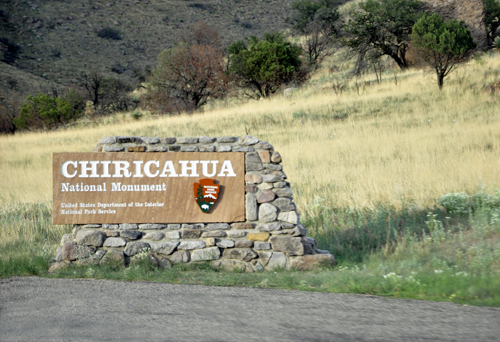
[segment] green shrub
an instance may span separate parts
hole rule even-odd
[[[500,37],[496,37],[494,40],[494,46],[496,49],[500,49]]]
[[[470,196],[465,193],[451,193],[441,196],[436,202],[446,209],[447,214],[454,215],[462,215],[467,214],[472,211],[476,211],[480,208],[491,211],[496,214],[500,208],[500,195],[497,191],[494,195],[481,191],[476,194]]]
[[[19,116],[13,121],[17,129],[52,129],[69,122],[77,118],[82,114],[83,108],[83,100],[79,94],[73,91],[69,91],[64,97],[55,97],[41,93],[36,96],[29,96],[23,105]]]
[[[424,61],[436,71],[438,86],[442,90],[444,78],[461,64],[467,61],[471,56],[476,46],[471,34],[464,21],[458,22],[455,18],[447,22],[437,13],[430,15],[426,15],[419,19],[413,27],[411,38],[413,44],[422,60]]]
[[[106,39],[115,40],[120,40],[122,39],[120,31],[117,30],[113,28],[108,27],[104,27],[97,32],[98,37]]]
[[[142,117],[142,113],[141,113],[137,111],[136,111],[131,114],[131,115],[133,119],[138,120]]]
[[[447,213],[451,215],[463,215],[469,213],[470,207],[469,196],[465,193],[450,193],[440,197],[437,201],[439,204],[445,208]]]
[[[204,10],[210,13],[214,13],[216,10],[213,5],[195,2],[195,3],[189,4],[186,6],[196,9]]]
[[[288,82],[299,80],[305,76],[301,74],[301,62],[299,57],[302,52],[302,48],[287,41],[282,33],[274,33],[272,34],[265,34],[264,39],[260,41],[257,37],[252,36],[245,41],[241,40],[233,43],[228,47],[229,57],[229,72],[237,78],[239,86],[251,90],[258,97],[267,97],[276,92],[280,86]]]
[[[0,37],[0,52],[4,52],[0,55],[1,58],[0,61],[11,65],[15,63],[19,56],[21,50],[21,46],[5,37]]]

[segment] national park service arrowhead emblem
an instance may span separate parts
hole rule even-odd
[[[219,195],[220,185],[215,184],[215,180],[211,179],[201,179],[199,183],[193,183],[194,194],[196,201],[200,208],[204,213],[208,213],[212,207],[217,201]]]

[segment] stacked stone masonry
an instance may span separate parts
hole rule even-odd
[[[56,260],[70,262],[89,260],[95,263],[117,260],[127,265],[133,257],[144,250],[148,250],[150,260],[160,267],[166,267],[172,264],[208,261],[216,268],[231,270],[237,269],[252,272],[278,268],[308,270],[319,265],[335,264],[335,258],[327,251],[318,249],[315,239],[306,236],[307,230],[301,223],[293,198],[293,194],[281,164],[282,158],[272,145],[253,136],[233,137],[188,137],[170,138],[123,136],[114,136],[101,139],[94,152],[156,152],[160,153],[185,152],[245,152],[245,200],[246,222],[238,222],[175,224],[166,222],[162,224],[138,224],[134,223],[74,225],[72,233],[63,235]]]

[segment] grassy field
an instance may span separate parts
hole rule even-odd
[[[46,274],[47,264],[62,234],[71,228],[63,226],[55,227],[50,225],[51,177],[51,153],[67,151],[91,151],[102,137],[114,135],[165,136],[195,136],[254,135],[273,144],[283,157],[284,170],[291,184],[302,220],[322,247],[330,250],[340,263],[335,269],[307,273],[281,272],[252,275],[221,272],[175,268],[168,271],[132,268],[127,271],[90,267],[75,268],[62,272],[59,276],[135,279],[226,285],[243,285],[376,294],[409,298],[444,300],[481,305],[500,305],[500,196],[494,193],[500,183],[499,166],[500,128],[499,99],[481,91],[484,85],[497,81],[500,73],[500,56],[492,54],[475,59],[446,79],[443,91],[438,91],[433,72],[414,70],[404,73],[386,72],[381,83],[374,82],[375,76],[361,80],[359,92],[352,81],[340,95],[330,88],[333,81],[342,77],[341,73],[321,71],[303,88],[290,97],[277,96],[268,100],[244,102],[235,100],[214,104],[203,113],[166,117],[154,117],[145,112],[140,120],[134,120],[124,113],[105,119],[98,125],[83,121],[76,125],[56,132],[26,133],[0,137],[0,171],[3,177],[0,183],[0,250],[0,274]],[[456,202],[443,202],[443,195],[462,192],[468,195],[448,197]]]

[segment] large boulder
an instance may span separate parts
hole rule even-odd
[[[150,249],[150,245],[147,243],[140,241],[134,241],[127,243],[127,244],[125,248],[124,253],[126,256],[133,256],[137,254],[146,249]]]
[[[167,241],[169,242],[155,243],[150,243],[151,249],[155,252],[160,254],[169,255],[173,253],[176,248],[180,243],[179,242]]]
[[[201,261],[216,260],[220,258],[220,251],[218,247],[211,247],[207,248],[194,250],[191,251],[191,261]]]
[[[252,249],[248,248],[233,248],[231,249],[225,249],[223,252],[223,258],[228,259],[236,259],[244,261],[250,261],[258,256]]]
[[[300,237],[284,237],[274,236],[269,239],[272,245],[273,251],[285,253],[287,256],[297,256],[304,255],[304,247]]]
[[[95,248],[87,246],[78,245],[71,243],[66,243],[62,246],[61,255],[63,260],[70,261],[86,259],[90,257],[95,254]]]

